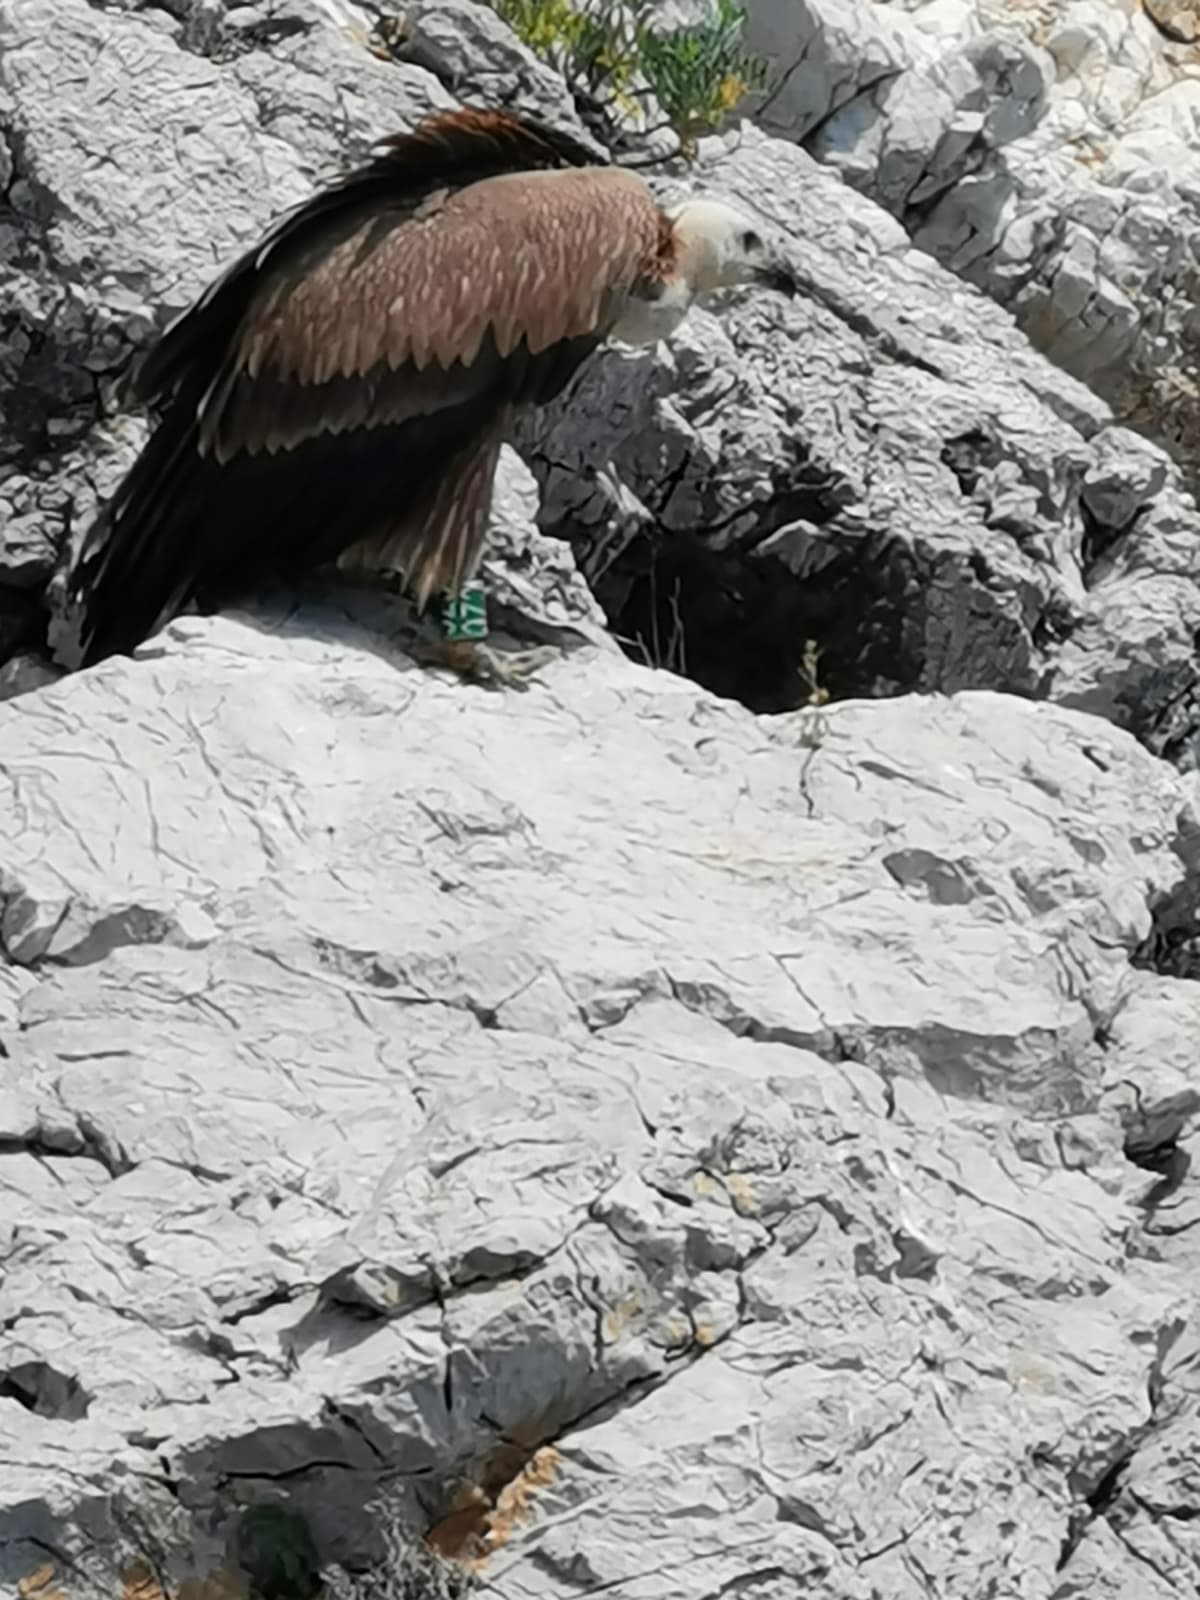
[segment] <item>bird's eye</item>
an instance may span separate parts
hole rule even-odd
[[[753,230],[746,230],[741,237],[741,243],[744,251],[751,252],[761,248],[762,241],[759,235]]]

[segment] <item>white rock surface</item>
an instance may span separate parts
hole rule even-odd
[[[1010,307],[1037,346],[1102,392],[1124,416],[1176,451],[1192,473],[1200,459],[1200,436],[1194,422],[1198,385],[1197,263],[1200,258],[1200,146],[1196,118],[1200,71],[1193,42],[1195,14],[1186,5],[1138,7],[1123,0],[919,0],[900,5],[855,0],[748,0],[750,42],[772,65],[772,85],[758,113],[765,128],[796,140],[898,216],[915,243]]]
[[[1138,1247],[1137,1199],[1154,1181],[1122,1161],[1130,1109],[1111,1077],[1160,1093],[1154,1043],[1119,1030],[1151,914],[1194,867],[1193,788],[1102,720],[988,694],[914,697],[763,720],[605,650],[574,653],[524,696],[492,695],[412,669],[353,597],[337,607],[177,623],[153,650],[0,706],[7,1007],[0,1030],[0,1179],[6,1190],[0,1295],[0,1575],[38,1565],[37,1539],[93,1571],[123,1505],[135,1503],[163,1535],[182,1522],[202,1564],[239,1502],[286,1489],[331,1559],[362,1542],[371,1482],[396,1470],[414,1522],[439,1514],[460,1477],[483,1478],[506,1437],[538,1457],[539,1489],[485,1568],[494,1593],[516,1597],[590,1586],[666,1598],[737,1586],[848,1598],[984,1590],[1045,1597],[1087,1495],[1169,1404],[1168,1454],[1194,1381],[1163,1366],[1191,1303],[1172,1263]],[[1151,1014],[1167,1018],[1193,986],[1159,978]],[[161,1484],[178,1486],[172,1515],[156,1509]]]
[[[404,40],[400,51],[403,57],[427,69],[462,103],[513,106],[562,127],[605,160],[606,152],[581,120],[566,83],[515,36],[489,5],[468,0],[457,0],[450,6],[439,0],[410,0],[403,13]]]

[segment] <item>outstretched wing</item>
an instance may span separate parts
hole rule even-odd
[[[336,194],[311,201],[308,219],[294,213],[175,323],[135,376],[133,393],[163,410],[159,426],[89,541],[78,576],[85,661],[131,648],[189,600],[213,610],[271,574],[344,556],[404,570],[421,604],[435,591],[458,587],[477,561],[486,525],[496,453],[513,410],[552,398],[610,328],[621,296],[655,279],[671,236],[649,192],[637,177],[612,168],[562,169],[563,152],[536,130],[517,138],[503,114],[462,113],[437,120],[443,131],[425,147],[455,157],[421,163],[406,140]],[[530,161],[531,145],[543,170],[495,172],[499,160]],[[388,189],[379,172],[391,160],[401,174]]]

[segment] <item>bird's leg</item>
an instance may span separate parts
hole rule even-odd
[[[536,672],[560,653],[551,647],[523,651],[499,652],[485,642],[488,630],[485,592],[480,580],[472,580],[455,594],[441,596],[441,636],[429,651],[431,664],[444,666],[466,680],[496,686],[524,688]]]

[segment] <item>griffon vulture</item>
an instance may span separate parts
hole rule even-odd
[[[605,338],[648,344],[668,334],[695,301],[722,287],[757,282],[792,294],[793,276],[746,218],[721,202],[698,198],[664,211],[637,174],[595,160],[571,138],[510,112],[458,110],[432,116],[408,133],[382,141],[380,154],[282,219],[171,324],[130,373],[128,395],[157,413],[155,431],[88,536],[69,588],[78,606],[83,666],[132,649],[189,604],[208,613],[249,594],[257,583],[324,564],[398,574],[421,612],[434,597],[451,606],[475,577],[484,545],[499,449],[518,411],[550,401]],[[467,626],[442,622],[441,659],[465,675],[517,680],[526,665],[488,650]]]

